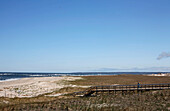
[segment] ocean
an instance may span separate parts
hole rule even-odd
[[[100,75],[113,75],[128,74],[136,75],[149,74],[156,74],[163,73],[161,72],[83,72],[67,73],[40,73],[24,72],[0,72],[0,81],[7,81],[19,79],[23,78],[38,77],[52,77],[67,76],[85,76]],[[164,73],[168,73],[169,72],[162,72]]]

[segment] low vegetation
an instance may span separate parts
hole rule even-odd
[[[160,77],[155,76],[151,76],[137,75],[131,75],[123,74],[125,75],[121,75],[105,76],[84,76],[82,80],[71,81],[70,83],[78,85],[92,86],[101,85],[107,85],[118,84],[122,85],[137,84],[139,82],[141,84],[147,84],[164,83],[169,83],[170,81],[170,76],[158,76]]]
[[[65,98],[56,98],[49,101],[43,102],[37,102],[27,103],[15,105],[10,105],[3,107],[1,107],[1,110],[8,111],[16,110],[16,111],[20,110],[24,111],[22,110],[29,111],[27,110],[35,111],[39,110],[62,111],[111,111],[128,110],[126,111],[133,110],[162,110],[166,111],[170,110],[170,91],[168,90],[162,90],[160,91],[154,91],[139,93],[141,94],[136,93],[130,94],[130,93],[121,95],[123,94],[122,93],[112,94],[102,93],[93,97],[81,97],[83,98],[77,97],[73,98],[69,97]]]
[[[95,94],[90,97],[74,97],[66,94],[69,93],[86,90],[85,89],[84,87],[66,87],[48,94],[41,95],[37,97],[29,98],[0,98],[0,110],[5,111],[20,111],[18,110],[27,111],[35,111],[39,110],[50,111],[116,111],[123,110],[127,111],[140,110],[138,111],[146,110],[150,111],[151,110],[162,110],[166,111],[170,110],[170,90],[146,91],[148,92],[138,93],[131,92],[123,93],[119,92],[115,94],[116,93],[100,93],[96,95]],[[170,77],[154,77],[150,76],[134,75],[120,75],[118,76],[92,76],[82,77],[85,79],[68,82],[73,85],[82,86],[108,85],[115,84],[137,84],[138,81],[142,84],[163,83],[169,83]],[[55,97],[51,96],[46,96],[49,95],[57,94],[60,93],[65,93],[66,95],[59,96]]]

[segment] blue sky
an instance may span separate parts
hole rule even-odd
[[[94,71],[170,71],[170,18],[170,0],[141,0],[143,1],[135,0],[47,0],[0,0],[0,71],[19,71],[24,72],[28,71],[35,72],[65,72]],[[163,59],[157,60],[158,56],[164,56]]]

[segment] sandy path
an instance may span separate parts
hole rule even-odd
[[[37,96],[41,94],[52,92],[56,90],[58,90],[62,88],[67,87],[70,85],[66,84],[66,81],[73,81],[79,79],[83,79],[80,77],[36,77],[34,78],[25,78],[17,80],[10,81],[6,81],[0,82],[0,97],[11,97],[9,98],[18,97],[33,97]]]

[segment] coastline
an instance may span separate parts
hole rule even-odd
[[[150,83],[158,83],[169,82],[170,78],[169,74],[150,74],[144,75],[146,74],[140,75],[134,75],[126,74],[122,74],[120,75],[99,75],[79,76],[71,76],[51,77],[38,77],[22,78],[12,79],[8,80],[0,81],[0,97],[5,97],[12,98],[17,97],[21,98],[26,97],[34,97],[45,94],[49,93],[53,93],[54,91],[58,91],[63,88],[69,88],[67,87],[74,88],[87,88],[91,86],[98,85],[106,85],[125,84],[135,84],[138,82],[145,84]],[[57,96],[59,96],[67,92],[60,92],[59,94],[57,93],[52,94],[51,96],[56,95]]]
[[[0,80],[0,82],[11,81],[22,79],[23,78],[10,78],[12,79]]]
[[[76,110],[81,107],[77,107],[78,106],[83,106],[85,111],[89,106],[88,104],[90,100],[90,108],[96,107],[97,108],[102,107],[106,108],[105,105],[107,104],[119,109],[123,106],[127,110],[126,106],[132,105],[134,109],[140,104],[146,103],[148,104],[147,108],[153,105],[152,109],[163,108],[161,104],[168,105],[169,100],[167,95],[170,94],[169,90],[151,91],[147,91],[142,93],[141,95],[134,92],[134,94],[131,93],[123,95],[120,93],[112,94],[108,95],[108,93],[99,94],[99,96],[90,97],[84,98],[71,96],[70,93],[82,91],[86,90],[89,86],[104,85],[124,85],[137,84],[138,81],[142,84],[166,83],[170,83],[170,76],[155,76],[139,75],[135,75],[123,74],[121,75],[115,75],[109,76],[111,75],[95,76],[77,76],[72,77],[68,76],[62,77],[43,77],[27,78],[11,81],[0,82],[0,87],[5,86],[8,87],[2,87],[6,89],[0,91],[1,96],[0,103],[0,110],[9,111],[12,109],[18,110],[23,108],[28,110],[32,109],[41,108],[44,110],[49,110],[49,108],[58,108],[62,110],[67,107],[72,110]],[[144,105],[139,107],[142,108],[147,106]],[[170,108],[167,105],[164,109]],[[163,94],[164,99],[159,100],[161,99]],[[16,92],[20,90],[22,92]],[[6,94],[4,98],[5,92]],[[108,101],[112,101],[111,103]],[[117,104],[120,106],[119,108]],[[74,105],[78,104],[77,106]]]
[[[18,97],[35,97],[39,95],[45,94],[46,93],[50,93],[56,90],[58,90],[65,87],[71,87],[71,85],[70,84],[66,84],[68,83],[66,82],[73,81],[80,79],[83,79],[80,77],[34,77],[32,78],[25,78],[9,81],[1,81],[0,84],[0,97],[7,97],[11,98]]]

